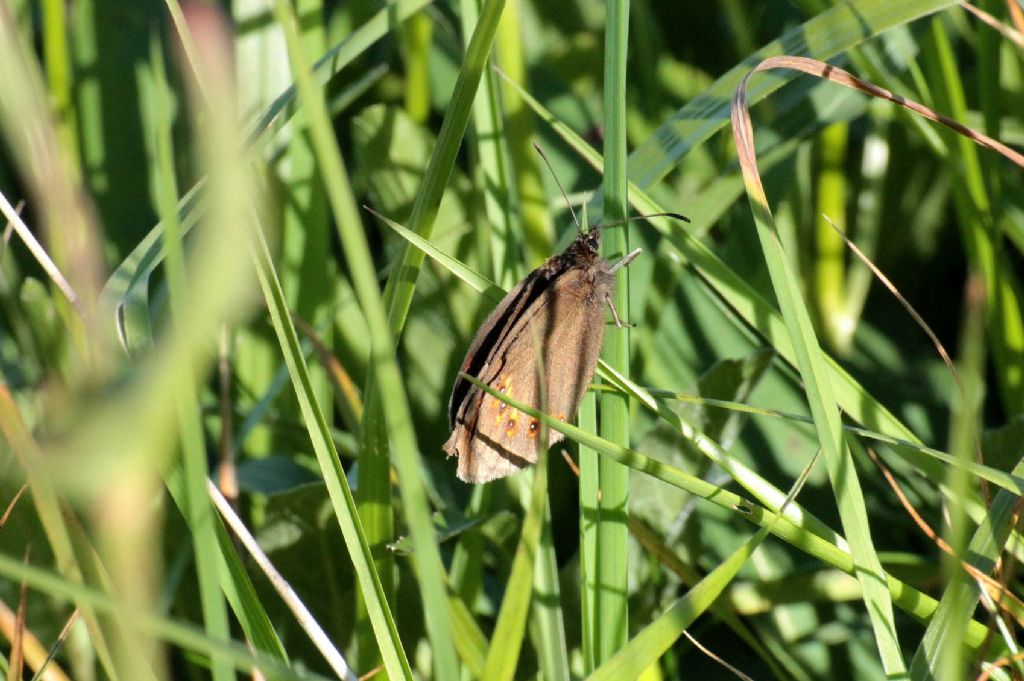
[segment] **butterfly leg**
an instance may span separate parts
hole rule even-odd
[[[617,261],[611,264],[610,268],[610,272],[614,272],[621,268],[626,266],[632,262],[641,252],[642,248],[637,248]],[[611,310],[616,328],[631,328],[636,325],[622,322],[612,299],[608,294],[606,301]]]
[[[605,300],[609,307],[613,316],[614,323],[617,328],[634,328],[636,324],[625,323],[621,321],[611,296],[607,295]]]
[[[628,265],[642,252],[642,248],[637,248],[617,261],[611,264],[609,271],[613,273],[619,269]]]

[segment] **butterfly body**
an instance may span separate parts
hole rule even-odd
[[[449,406],[449,421],[453,432],[442,448],[449,456],[458,456],[458,477],[467,482],[482,483],[503,477],[537,461],[540,423],[470,383],[462,374],[470,375],[494,389],[565,421],[572,419],[595,371],[603,338],[606,306],[611,304],[615,283],[614,266],[599,255],[600,230],[595,229],[579,235],[561,254],[551,257],[516,285],[481,325],[468,351],[455,382]],[[564,438],[561,433],[548,429],[548,446]],[[538,360],[542,360],[543,384],[538,375]]]

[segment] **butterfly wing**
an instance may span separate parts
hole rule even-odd
[[[546,403],[546,412],[564,420],[572,419],[593,375],[603,338],[605,301],[615,281],[602,260],[593,266],[569,268],[560,272],[546,285],[532,274],[506,298],[485,323],[474,342],[477,354],[486,352],[486,358],[472,367],[480,381],[522,402],[538,407]],[[453,434],[443,448],[451,455],[459,455],[459,478],[471,482],[485,482],[508,475],[536,461],[540,423],[461,379],[468,385],[459,403],[453,391]],[[537,369],[542,359],[546,388],[541,395]],[[549,429],[548,444],[560,441],[563,435]],[[474,350],[472,346],[464,366],[473,365]],[[490,335],[489,341],[479,342],[485,335]],[[484,343],[494,343],[488,350]]]
[[[543,270],[546,264],[525,277],[507,294],[481,325],[468,350],[455,381],[449,403],[449,426],[454,430],[457,425],[457,418],[474,386],[462,374],[467,374],[479,378],[483,369],[495,350],[505,342],[512,325],[511,321],[521,317],[522,313],[552,283]]]

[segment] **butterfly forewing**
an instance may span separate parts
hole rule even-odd
[[[563,420],[572,419],[593,375],[603,335],[605,302],[615,283],[606,262],[595,255],[592,260],[567,266],[556,257],[526,278],[502,302],[482,326],[461,369],[495,389]],[[444,447],[448,453],[459,456],[459,477],[470,482],[485,482],[512,473],[537,459],[540,422],[460,379],[454,388],[450,410],[454,433]],[[550,428],[548,444],[562,440],[562,435]],[[537,364],[543,365],[544,383],[538,381]]]

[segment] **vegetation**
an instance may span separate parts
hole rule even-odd
[[[1024,484],[1024,210],[1022,186],[1024,10],[1018,0],[963,7],[949,0],[727,1],[686,7],[662,0],[551,3],[504,0],[184,3],[4,0],[0,5],[0,207],[8,224],[0,255],[0,627],[8,643],[0,667],[9,679],[389,678],[460,679],[882,678],[1023,678],[1019,511]],[[644,250],[619,276],[615,307],[631,328],[608,327],[599,373],[572,426],[506,396],[500,398],[567,435],[535,468],[489,485],[464,485],[443,455],[450,388],[475,329],[511,286],[577,234],[568,207],[533,145],[543,148],[571,205],[594,225],[667,210],[690,218],[637,220],[604,229],[605,257]],[[934,111],[966,127],[936,125]]]

